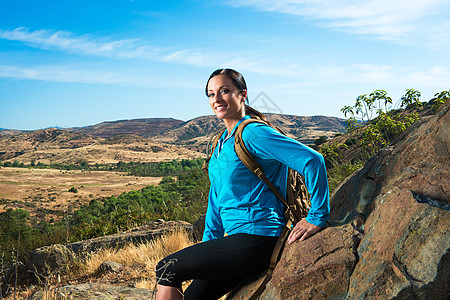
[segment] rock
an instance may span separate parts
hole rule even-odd
[[[36,275],[46,276],[52,273],[57,272],[65,272],[68,267],[75,259],[74,253],[69,249],[62,245],[54,244],[56,245],[47,246],[33,250],[30,254],[27,261],[26,266],[27,271],[31,273],[36,273]]]
[[[86,283],[87,284],[71,285],[65,286],[55,291],[56,297],[51,299],[73,299],[96,300],[109,300],[113,299],[134,300],[143,300],[152,299],[154,292],[153,290],[138,288],[133,288],[126,286],[113,286],[104,284]],[[44,297],[43,292],[37,292],[27,299],[34,300],[43,299]]]
[[[286,246],[282,256],[275,269],[272,277],[265,290],[259,299],[270,300],[309,299],[313,298],[338,299],[347,293],[351,275],[358,258],[356,254],[356,248],[361,235],[355,232],[349,224],[341,227],[327,228],[303,242],[298,242]],[[261,279],[253,284],[228,295],[228,299],[247,299],[259,285]]]
[[[128,231],[116,234],[91,239],[77,242],[67,245],[68,248],[72,250],[76,254],[84,254],[104,248],[111,248],[120,247],[128,243],[141,243],[146,242],[178,229],[186,230],[188,233],[192,234],[193,228],[190,223],[182,221],[166,221],[159,219],[147,225],[132,229]]]
[[[194,241],[202,241],[205,228],[205,214],[204,214],[199,217],[199,218],[193,225],[193,235]]]
[[[103,274],[111,272],[115,272],[115,273],[119,272],[122,265],[116,262],[110,261],[104,261],[99,267],[97,271],[99,272],[97,273],[101,273]]]
[[[449,100],[436,115],[424,118],[405,131],[390,148],[381,151],[339,186],[330,199],[331,211],[329,226],[339,226],[327,228],[306,240],[286,247],[270,281],[259,299],[435,299],[448,299],[450,291],[450,128]],[[350,222],[358,232],[364,233],[356,252],[351,250],[350,236],[350,225],[341,226]],[[257,283],[253,282],[234,292],[230,299],[247,299]]]
[[[54,244],[56,245],[47,246],[35,249],[29,255],[26,264],[12,265],[5,277],[5,283],[14,283],[15,279],[16,269],[17,267],[17,276],[18,282],[22,284],[27,283],[32,283],[45,282],[47,278],[57,274],[65,273],[76,258],[73,252],[64,245]]]
[[[360,260],[352,275],[350,287],[348,294],[348,299],[369,299],[379,297],[385,299],[400,298],[425,299],[430,298],[443,299],[450,294],[449,280],[450,276],[449,252],[450,246],[450,212],[424,204],[417,203],[409,190],[396,188],[384,195],[380,195],[376,200],[376,208],[369,217],[366,224],[366,233],[358,249]]]

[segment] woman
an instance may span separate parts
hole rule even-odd
[[[263,181],[253,174],[238,158],[234,149],[234,131],[241,122],[250,117],[247,113],[259,113],[245,105],[247,98],[247,88],[243,76],[233,69],[219,69],[212,73],[206,84],[206,94],[209,99],[209,103],[216,116],[222,120],[226,128],[209,162],[210,189],[203,242],[182,250],[167,257],[160,262],[157,267],[158,288],[157,299],[161,300],[174,299],[183,299],[181,283],[186,280],[195,279],[184,293],[184,299],[217,299],[224,295],[248,275],[259,273],[268,268],[272,251],[286,221],[283,216],[283,205]],[[327,177],[323,157],[318,153],[306,146],[281,134],[269,126],[251,122],[243,132],[243,139],[250,152],[262,166],[266,175],[282,194],[286,195],[286,184],[288,167],[297,171],[305,177],[306,186],[311,196],[311,208],[306,218],[297,223],[288,237],[288,244],[297,240],[301,241],[315,233],[322,227],[329,216],[329,201]]]

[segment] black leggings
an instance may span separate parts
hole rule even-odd
[[[159,262],[156,268],[156,273],[158,284],[180,288],[183,281],[194,279],[190,286],[185,290],[185,300],[198,299],[217,299],[228,292],[247,276],[251,274],[261,273],[268,268],[273,250],[279,237],[271,237],[243,234],[233,235],[197,244],[181,250],[165,258]]]

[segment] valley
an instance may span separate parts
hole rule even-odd
[[[125,173],[104,171],[83,171],[75,170],[69,171],[50,169],[10,168],[1,167],[0,170],[0,214],[10,208],[15,209],[20,208],[29,211],[31,219],[42,220],[57,220],[63,217],[64,214],[71,213],[83,205],[89,204],[90,200],[116,195],[133,190],[138,190],[150,185],[157,185],[160,181],[162,177],[141,177],[129,176]]]

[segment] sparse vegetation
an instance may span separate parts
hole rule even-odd
[[[96,276],[99,266],[105,261],[113,261],[125,266],[133,267],[135,274],[132,276],[139,280],[140,287],[153,289],[155,282],[155,267],[158,262],[165,257],[177,251],[193,244],[193,241],[190,239],[189,234],[182,230],[177,230],[167,235],[145,243],[137,245],[133,244],[129,244],[124,247],[116,249],[104,249],[90,255],[82,261],[81,265],[84,266],[80,271],[80,276]]]
[[[440,106],[450,99],[450,89],[447,91],[442,91],[439,93],[437,93],[434,95],[433,104],[432,108],[434,112],[436,112]]]
[[[78,191],[75,187],[71,187],[68,191],[68,192],[77,193],[78,193]]]
[[[157,162],[128,162],[128,163],[120,161],[115,164],[89,164],[85,161],[79,161],[78,163],[64,164],[58,163],[46,164],[39,162],[32,161],[29,165],[15,161],[12,163],[8,161],[0,163],[0,166],[8,167],[29,168],[52,169],[66,170],[67,171],[74,170],[97,171],[108,171],[125,172],[132,176],[149,176],[153,177],[166,176],[177,176],[180,174],[184,174],[192,170],[197,169],[202,166],[204,159],[200,158],[190,160],[186,159]]]
[[[354,105],[343,107],[341,111],[348,117],[347,124],[347,133],[343,136],[323,143],[320,138],[315,141],[315,147],[324,155],[328,171],[330,193],[348,176],[363,165],[367,159],[389,145],[409,127],[420,118],[420,114],[429,114],[436,111],[438,107],[450,99],[450,90],[438,93],[428,103],[419,101],[421,94],[419,90],[407,89],[405,93],[395,105],[385,90],[377,90],[371,93],[358,96]]]

